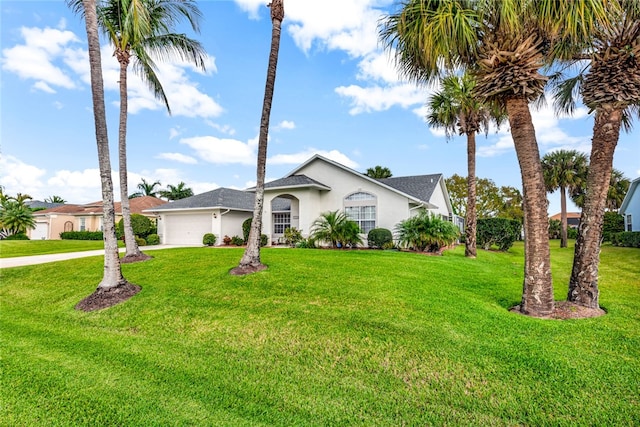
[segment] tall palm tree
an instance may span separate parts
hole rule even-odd
[[[381,179],[388,178],[392,177],[392,173],[390,169],[387,167],[383,167],[379,165],[378,165],[373,168],[368,168],[365,174],[369,177],[377,179]]]
[[[522,302],[520,308],[523,313],[535,316],[549,315],[554,308],[551,274],[546,195],[538,146],[528,103],[540,99],[547,80],[539,71],[545,64],[551,63],[556,56],[564,52],[556,46],[569,47],[574,39],[588,35],[594,21],[607,16],[602,2],[558,2],[554,0],[529,1],[525,0],[498,1],[436,0],[407,0],[402,9],[384,20],[380,34],[389,49],[395,49],[397,62],[403,75],[419,82],[432,82],[440,77],[442,70],[470,69],[476,77],[476,94],[490,102],[497,102],[506,109],[520,169],[523,186],[525,245],[525,264]]]
[[[608,10],[610,19],[592,28],[583,53],[577,59],[588,65],[578,75],[564,82],[556,93],[556,106],[571,113],[575,104],[573,95],[579,91],[583,102],[595,115],[590,160],[586,189],[575,248],[573,266],[569,283],[568,300],[592,308],[599,307],[598,273],[601,236],[613,165],[613,157],[621,129],[630,130],[633,115],[640,115],[640,3],[635,0],[609,1]]]
[[[184,17],[194,31],[198,32],[201,13],[193,0],[105,0],[100,10],[100,24],[114,50],[114,54],[120,65],[119,83],[120,97],[119,140],[119,166],[121,202],[126,250],[125,260],[134,260],[147,257],[139,250],[131,224],[130,204],[128,197],[128,183],[126,144],[128,110],[127,75],[129,64],[133,61],[133,69],[147,84],[152,93],[165,104],[167,111],[171,113],[168,100],[157,75],[153,57],[164,59],[179,58],[190,61],[200,68],[204,70],[204,50],[200,43],[174,31]]]
[[[572,192],[581,187],[585,181],[588,165],[588,160],[586,155],[575,150],[558,150],[547,154],[542,159],[542,164],[545,182],[548,191],[552,193],[556,190],[560,190],[561,202],[561,248],[567,248],[567,191]]]
[[[488,132],[489,126],[492,121],[499,125],[506,119],[506,113],[495,105],[490,105],[483,102],[474,94],[475,80],[470,74],[466,73],[461,76],[452,75],[441,79],[441,90],[433,94],[429,99],[427,103],[429,110],[427,121],[431,126],[444,128],[447,138],[452,138],[454,134],[465,135],[467,140],[467,199],[465,241],[465,257],[476,258],[476,225],[477,221],[476,208],[476,146],[475,135],[481,131]]]
[[[245,274],[263,270],[267,267],[261,263],[260,254],[260,241],[262,225],[262,217],[264,197],[264,185],[266,169],[267,147],[271,106],[273,97],[279,51],[281,31],[281,24],[284,17],[284,9],[283,0],[274,0],[269,4],[272,23],[272,31],[271,44],[261,119],[258,145],[257,166],[257,181],[255,189],[255,199],[252,223],[246,248],[238,266],[231,270],[231,274]]]
[[[160,196],[165,198],[169,201],[173,201],[193,196],[193,191],[191,188],[187,187],[185,183],[181,181],[178,185],[168,185],[166,190],[162,190],[158,192]]]
[[[98,158],[101,181],[103,208],[103,235],[105,251],[104,260],[103,277],[95,293],[80,302],[77,307],[82,308],[83,301],[91,300],[94,295],[117,293],[116,289],[124,289],[128,284],[122,274],[119,260],[115,224],[115,213],[113,197],[113,185],[111,175],[111,168],[106,120],[102,71],[97,16],[97,9],[95,0],[70,1],[67,3],[77,12],[84,13],[88,45],[90,68],[91,87]]]
[[[53,195],[45,199],[44,202],[51,203],[66,203],[66,199],[65,201],[61,196]]]
[[[155,188],[161,186],[160,181],[156,181],[152,183],[147,182],[143,177],[137,187],[139,191],[134,193],[129,196],[129,198],[134,198],[138,197],[147,196],[155,197],[160,194],[160,190]]]

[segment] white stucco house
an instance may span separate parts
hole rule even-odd
[[[374,179],[332,160],[315,155],[284,177],[265,184],[263,220],[263,232],[272,244],[280,242],[287,227],[296,227],[306,238],[309,234],[313,223],[324,212],[341,210],[360,225],[365,242],[368,231],[374,228],[386,228],[392,231],[399,222],[414,215],[421,209],[426,209],[462,227],[461,218],[454,216],[443,175],[439,174]],[[146,211],[158,216],[158,230],[162,243],[184,245],[201,244],[204,233],[214,233],[217,237],[217,244],[221,244],[224,236],[242,236],[242,223],[253,215],[254,195],[252,189],[243,191],[226,188],[218,189],[155,207]]]
[[[619,212],[624,218],[625,224],[625,231],[640,231],[640,176],[631,182],[629,189],[620,207]]]

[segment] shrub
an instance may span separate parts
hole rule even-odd
[[[239,236],[232,236],[230,242],[231,244],[236,246],[240,246],[244,245],[244,239]]]
[[[147,245],[158,245],[160,244],[160,240],[159,235],[154,233],[155,234],[149,234],[146,239],[147,243]]]
[[[396,226],[396,231],[398,235],[398,241],[399,245],[416,251],[438,252],[443,247],[453,244],[458,238],[460,233],[457,227],[452,223],[445,220],[426,211],[422,211],[417,215],[402,221]]]
[[[139,214],[131,214],[131,224],[134,235],[139,237],[146,238],[149,234],[156,233],[157,230],[155,225],[151,219],[143,215]],[[119,237],[124,235],[124,223],[122,218],[117,224],[117,234]]]
[[[205,233],[203,237],[203,245],[210,246],[214,246],[216,242],[216,236],[212,233]]]
[[[368,234],[368,246],[375,248],[384,248],[385,245],[393,241],[393,237],[391,231],[387,229],[383,228],[375,228],[370,230]]]
[[[303,239],[296,243],[295,247],[298,248],[307,249],[311,249],[316,248],[316,243],[314,239],[310,238],[306,239]]]
[[[613,233],[611,236],[612,242],[615,246],[627,247],[640,248],[640,231],[630,232],[626,231],[626,232]]]
[[[28,236],[26,234],[22,233],[18,233],[10,235],[9,235],[4,238],[4,240],[30,240]]]
[[[245,244],[248,240],[248,239],[250,232],[252,222],[252,218],[248,218],[243,222],[242,227],[243,233],[243,237]]]
[[[490,249],[495,244],[500,251],[507,251],[520,236],[522,226],[519,220],[503,218],[486,218],[477,220],[477,244],[486,250]]]
[[[263,247],[267,245],[269,243],[269,239],[267,235],[265,234],[261,234],[260,239],[260,246]]]
[[[624,225],[624,217],[617,213],[608,211],[604,213],[603,226],[602,236],[602,240],[606,242],[612,241],[612,234],[626,231],[625,230]]]
[[[394,242],[392,241],[390,241],[383,244],[382,249],[387,250],[391,250],[396,249],[396,246]]]
[[[71,231],[67,232],[63,232],[59,234],[62,240],[103,240],[103,235],[102,231]]]
[[[223,239],[223,241],[224,245],[229,246],[231,244],[232,240],[232,238],[227,235],[225,235]]]
[[[549,219],[549,232],[548,230],[549,239],[560,239],[561,237],[561,221],[559,220],[553,219]]]
[[[137,246],[146,246],[147,244],[146,240],[144,238],[136,236],[135,238]]]
[[[578,229],[573,227],[569,227],[567,231],[567,235],[568,239],[577,239],[578,231]]]
[[[291,228],[286,228],[284,231],[284,235],[285,243],[291,247],[295,247],[297,243],[301,241],[303,238],[300,230],[299,230],[294,227],[289,227]]]

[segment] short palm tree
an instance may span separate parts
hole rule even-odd
[[[430,83],[440,78],[443,71],[451,72],[461,68],[470,70],[476,77],[476,95],[488,102],[496,102],[506,109],[520,169],[524,192],[525,259],[523,293],[520,309],[523,313],[535,316],[549,315],[554,308],[549,245],[545,187],[538,146],[528,104],[542,97],[547,78],[538,72],[565,52],[557,47],[571,48],[577,40],[588,35],[596,20],[606,19],[605,0],[585,2],[560,2],[553,0],[470,1],[466,0],[407,0],[399,12],[391,15],[384,20],[380,34],[388,49],[395,50],[399,69],[406,77],[421,83]]]
[[[95,0],[85,0],[81,2],[74,0],[69,0],[68,3],[73,10],[84,15],[87,35],[94,120],[101,182],[103,209],[103,234],[105,252],[104,259],[103,277],[94,294],[103,294],[108,293],[117,288],[124,288],[129,284],[123,277],[119,260],[115,223],[115,213],[113,195],[113,185],[112,180],[104,97],[104,91],[101,62],[98,26],[97,9]]]
[[[323,213],[312,225],[311,230],[311,238],[316,241],[326,242],[330,244],[332,248],[345,248],[348,246],[354,246],[363,242],[359,236],[360,230],[357,224],[349,219],[345,213],[337,210]]]
[[[21,201],[11,198],[6,198],[0,202],[0,232],[3,237],[26,233],[27,229],[35,229],[35,221],[32,210]]]
[[[382,179],[389,178],[393,176],[391,170],[387,167],[383,167],[379,165],[378,165],[373,168],[368,168],[365,174],[369,177],[376,179]]]
[[[430,126],[443,128],[448,138],[456,134],[465,135],[467,140],[467,190],[465,244],[465,257],[476,258],[476,225],[477,221],[476,208],[476,146],[475,135],[481,131],[487,133],[492,121],[499,126],[506,118],[506,113],[495,104],[491,105],[483,102],[474,92],[475,86],[475,79],[468,73],[461,76],[453,75],[445,77],[441,82],[441,90],[433,94],[429,99],[427,103],[429,109],[427,120]]]
[[[253,218],[246,248],[238,266],[231,270],[231,274],[240,275],[263,270],[267,267],[261,263],[260,252],[260,241],[262,230],[262,217],[264,198],[264,185],[266,170],[267,149],[270,114],[274,91],[281,34],[281,24],[284,18],[284,0],[274,0],[269,4],[272,26],[271,43],[261,118],[258,144],[257,167],[257,174]]]
[[[569,283],[568,300],[592,308],[597,308],[599,303],[598,276],[601,234],[613,165],[613,157],[621,129],[630,130],[633,115],[640,116],[640,3],[636,0],[614,0],[608,2],[608,20],[601,22],[590,30],[581,55],[574,58],[578,63],[587,65],[578,75],[563,82],[556,92],[556,104],[561,110],[572,112],[575,104],[575,94],[580,93],[582,101],[595,115],[590,160],[586,189],[575,248],[573,267]]]
[[[147,196],[155,197],[159,195],[160,190],[155,187],[161,186],[160,181],[156,181],[152,183],[147,182],[143,177],[137,187],[139,191],[134,193],[129,196],[129,198],[134,198],[138,197]]]
[[[164,59],[172,58],[180,58],[191,62],[201,69],[205,69],[205,53],[200,43],[174,31],[182,19],[186,20],[194,31],[199,31],[198,23],[201,14],[194,0],[105,0],[99,9],[101,27],[114,49],[114,54],[120,65],[119,85],[120,89],[119,157],[120,190],[126,249],[125,259],[138,259],[144,256],[138,247],[131,225],[130,207],[128,197],[128,179],[126,153],[127,120],[128,116],[127,75],[129,64],[133,61],[133,70],[147,83],[149,88],[156,97],[164,102],[168,112],[171,113],[167,97],[156,73],[156,65],[152,57]]]
[[[173,201],[193,196],[193,191],[191,188],[187,187],[185,183],[181,181],[178,185],[167,185],[167,189],[159,191],[158,193],[161,197],[165,198],[169,201]]]
[[[567,191],[574,192],[583,185],[586,180],[588,161],[586,155],[575,150],[558,150],[546,154],[542,159],[542,164],[546,187],[548,192],[560,191],[561,201],[561,248],[567,248]]]

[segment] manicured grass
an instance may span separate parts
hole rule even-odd
[[[94,313],[75,312],[73,305],[92,292],[102,276],[102,259],[98,257],[2,270],[0,319],[2,358],[1,417],[3,425],[283,425],[554,425],[640,425],[640,250],[608,247],[602,248],[601,302],[609,314],[600,318],[564,321],[535,319],[508,312],[508,308],[519,301],[522,283],[522,244],[506,254],[480,251],[476,260],[464,259],[462,246],[440,257],[395,252],[263,249],[262,258],[269,270],[242,278],[227,275],[241,257],[242,249],[186,248],[154,251],[152,261],[123,265],[124,275],[143,290],[127,303]],[[564,299],[573,250],[553,248],[553,269],[557,299]]]
[[[60,240],[0,240],[0,258],[40,255],[58,253],[64,253],[102,249],[104,248],[103,241]],[[119,246],[123,248],[123,242],[118,242]]]

